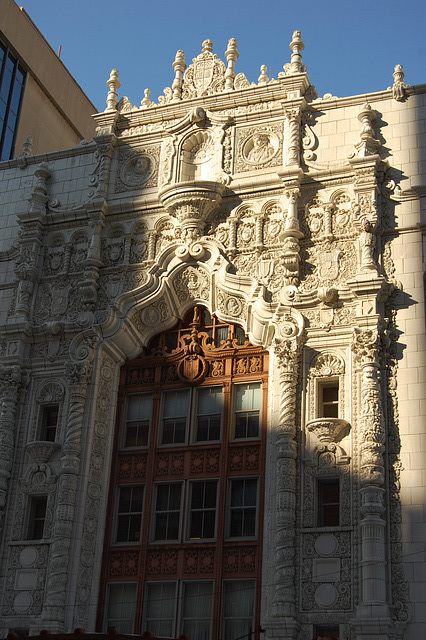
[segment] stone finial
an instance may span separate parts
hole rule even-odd
[[[374,132],[372,125],[376,117],[376,114],[369,104],[365,103],[358,115],[358,119],[362,125],[360,133],[360,140],[355,145],[358,157],[364,157],[375,154],[377,153],[380,142],[374,138]]]
[[[303,73],[304,69],[302,62],[302,57],[301,52],[304,48],[304,44],[301,39],[301,31],[293,31],[292,41],[289,46],[292,51],[290,69],[291,73]]]
[[[33,140],[31,135],[27,135],[23,144],[22,151],[18,157],[18,165],[21,169],[25,168],[27,164],[27,160],[32,154]]]
[[[182,92],[182,75],[186,67],[184,53],[182,50],[178,50],[176,54],[175,59],[173,63],[173,68],[175,72],[175,78],[172,85],[173,96],[171,101],[174,102],[181,100]]]
[[[394,77],[394,83],[392,88],[393,98],[398,101],[403,101],[405,97],[405,87],[408,86],[404,84],[404,78],[405,74],[404,74],[402,65],[397,64],[394,68],[393,79]]]
[[[260,68],[260,75],[258,78],[258,84],[260,85],[264,85],[268,84],[269,80],[269,78],[267,74],[267,66],[263,64]]]
[[[111,71],[109,80],[106,83],[109,88],[109,90],[106,101],[107,107],[106,111],[111,111],[117,109],[118,97],[117,91],[121,85],[119,81],[119,73],[117,69],[112,69]]]
[[[209,39],[207,39],[203,41],[202,46],[202,53],[212,53],[213,49],[213,42]]]
[[[149,96],[150,96],[151,92],[150,89],[146,88],[144,91],[144,97],[141,102],[141,108],[148,108],[152,103]]]
[[[235,67],[235,63],[239,56],[237,48],[237,43],[235,38],[231,38],[228,42],[228,46],[225,54],[228,64],[227,69],[225,73],[225,91],[230,91],[234,89]]]

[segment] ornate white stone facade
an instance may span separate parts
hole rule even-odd
[[[96,115],[97,137],[70,150],[0,164],[2,238],[0,249],[1,294],[0,373],[0,522],[2,541],[0,563],[0,634],[16,627],[68,632],[76,627],[95,630],[117,391],[121,365],[136,356],[154,335],[173,326],[193,305],[202,305],[222,320],[242,326],[252,342],[270,353],[261,623],[268,638],[309,640],[318,629],[332,626],[343,640],[414,640],[425,635],[424,599],[425,579],[425,346],[422,235],[424,231],[426,86],[405,86],[401,65],[396,66],[392,89],[350,98],[318,97],[302,63],[300,32],[293,33],[291,60],[276,80],[268,79],[264,65],[256,85],[234,70],[238,54],[235,40],[229,40],[225,63],[217,58],[208,39],[187,69],[182,50],[175,55],[173,84],[154,105],[147,89],[139,109],[118,95],[118,71],[111,72],[106,111]],[[329,477],[339,482],[340,525],[328,527],[318,521],[318,487]],[[29,499],[47,495],[44,539],[28,540]],[[59,406],[55,442],[41,438],[42,408]],[[338,417],[323,415],[321,389],[337,388]]]

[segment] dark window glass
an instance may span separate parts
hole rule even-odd
[[[44,533],[44,528],[46,516],[47,500],[47,496],[39,496],[31,498],[30,516],[28,532],[28,539],[33,540],[42,540]]]
[[[229,537],[253,537],[256,532],[256,514],[257,492],[257,479],[236,479],[231,481],[230,486],[230,502],[229,525]]]
[[[181,484],[174,483],[172,484],[161,484],[157,486],[155,517],[154,538],[156,541],[177,540],[179,536],[179,528],[181,504]]]
[[[142,518],[144,488],[140,485],[137,486],[119,487],[119,492],[117,512],[117,525],[115,542],[138,542],[140,538]]]
[[[126,410],[126,416],[124,432],[124,438],[123,447],[146,447],[148,444],[150,423],[152,408],[152,393],[146,393],[144,394],[132,394],[127,397]]]
[[[58,422],[58,417],[59,405],[52,405],[43,407],[42,412],[42,419],[40,435],[40,440],[45,441],[54,442],[56,438],[56,434]]]
[[[198,442],[219,440],[221,431],[221,419],[223,408],[223,395],[221,387],[206,387],[198,390],[197,397],[197,405],[196,428],[195,440]]]
[[[337,382],[333,384],[325,384],[320,386],[320,417],[325,417],[338,418],[339,412],[339,407],[338,403],[339,399],[339,387]]]
[[[215,534],[216,508],[217,485],[216,481],[210,481],[206,482],[196,482],[192,483],[191,488],[190,516],[189,531],[189,539],[199,539],[214,538]]]
[[[318,481],[318,526],[339,526],[340,522],[340,488],[338,479],[322,479]]]
[[[189,413],[189,389],[168,391],[163,393],[163,416],[162,425],[161,444],[180,444],[185,443],[186,437],[186,430],[187,420]]]
[[[25,77],[25,73],[18,65],[18,61],[12,56],[7,51],[4,47],[0,47],[0,160],[8,160],[13,156],[16,133]]]

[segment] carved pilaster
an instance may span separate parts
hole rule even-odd
[[[304,236],[300,229],[298,218],[298,208],[297,204],[300,196],[300,191],[298,187],[291,186],[285,189],[285,194],[288,199],[288,210],[283,233],[282,232],[283,246],[282,261],[285,268],[284,275],[284,286],[298,286],[299,282],[300,246],[299,239]]]
[[[302,334],[300,327],[296,327],[292,319],[288,319],[283,325],[283,333],[290,336],[275,344],[275,355],[279,367],[280,385],[280,415],[276,441],[277,457],[276,528],[275,541],[276,545],[275,558],[276,570],[273,612],[274,617],[295,619],[296,613],[295,567],[296,483],[296,469],[297,445],[295,440],[296,434],[296,404],[297,398],[296,389],[297,385],[302,342]]]
[[[70,389],[69,406],[66,431],[57,492],[56,514],[52,532],[50,563],[46,583],[46,592],[42,616],[42,620],[59,625],[57,630],[62,630],[60,625],[64,622],[65,609],[67,594],[68,568],[77,494],[78,477],[80,465],[82,424],[88,386],[92,373],[92,366],[88,363],[69,363],[66,368]]]
[[[21,371],[19,366],[16,365],[8,367],[0,366],[0,533],[2,532],[7,496],[7,491],[13,463],[15,422],[16,406],[21,377]]]
[[[386,523],[383,517],[385,511],[384,500],[384,484],[385,474],[383,457],[385,438],[385,424],[383,412],[383,401],[379,373],[379,358],[381,346],[381,339],[378,327],[370,329],[354,329],[352,349],[355,355],[355,361],[361,370],[360,411],[360,443],[361,517],[360,525],[361,556],[360,560],[361,572],[361,605],[358,613],[362,617],[363,606],[368,608],[372,602],[377,609],[377,616],[387,616],[386,534],[385,533]]]
[[[297,109],[286,111],[286,116],[288,123],[289,133],[286,159],[285,166],[296,165],[300,166],[301,138],[301,111]]]

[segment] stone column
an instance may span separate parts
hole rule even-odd
[[[295,165],[300,165],[301,139],[301,111],[297,108],[292,110],[287,110],[285,115],[288,121],[289,131],[289,138],[287,148],[286,163],[285,161],[286,166]]]
[[[3,530],[4,524],[5,509],[7,500],[7,491],[13,463],[14,449],[15,417],[18,393],[21,379],[21,371],[18,365],[6,367],[0,365],[0,534]]]
[[[69,405],[66,432],[58,481],[56,505],[56,511],[52,533],[50,560],[47,576],[45,597],[42,615],[43,620],[49,623],[49,629],[53,632],[65,631],[64,625],[67,597],[68,570],[77,496],[77,488],[81,454],[81,437],[84,411],[87,393],[87,388],[92,372],[92,366],[86,362],[81,363],[68,363],[66,371],[70,387]]]
[[[273,617],[272,626],[277,628],[271,632],[272,636],[282,637],[284,633],[289,640],[297,637],[299,625],[296,619],[295,551],[296,525],[296,462],[297,456],[296,429],[296,417],[297,385],[302,342],[301,333],[295,325],[289,322],[284,322],[284,332],[291,336],[276,343],[274,350],[279,372],[280,402],[276,444],[277,465],[275,559],[275,591],[273,605]]]
[[[361,483],[360,532],[360,544],[361,600],[357,610],[357,619],[352,622],[357,630],[357,638],[370,637],[370,633],[375,632],[374,637],[380,639],[389,637],[386,629],[391,623],[387,602],[386,547],[386,523],[383,517],[385,512],[384,497],[385,472],[383,455],[386,436],[382,397],[379,374],[379,359],[381,344],[379,331],[376,327],[372,329],[355,329],[352,346],[361,374],[360,431],[359,435],[360,445],[360,479]]]

